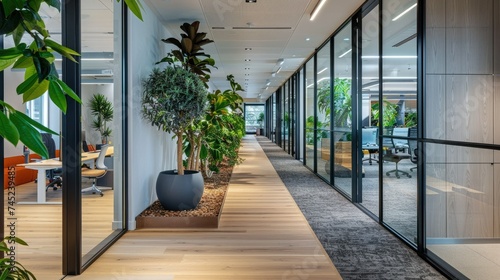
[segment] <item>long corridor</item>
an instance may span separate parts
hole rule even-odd
[[[240,149],[240,155],[245,161],[234,168],[218,229],[210,230],[142,230],[130,231],[116,243],[88,269],[82,275],[66,278],[99,280],[122,279],[175,280],[196,279],[238,280],[293,279],[341,279],[340,275],[285,186],[261,148],[254,136],[246,136]]]

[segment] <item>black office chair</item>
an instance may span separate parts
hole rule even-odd
[[[396,164],[396,168],[393,170],[387,171],[386,174],[388,177],[393,172],[399,180],[401,174],[406,175],[409,179],[412,176],[407,172],[399,169],[398,165],[401,160],[406,159],[410,159],[411,155],[405,152],[408,148],[407,140],[396,139],[392,138],[391,145],[386,147],[390,149],[384,154],[383,159],[385,161],[393,162]],[[408,129],[406,128],[400,129],[402,128],[395,128],[388,131],[389,135],[398,136],[408,136]]]
[[[47,171],[47,175],[46,175],[49,180],[49,183],[46,187],[46,192],[49,188],[53,188],[54,191],[61,187],[62,185],[62,168],[58,168],[56,169],[52,169]],[[54,139],[52,138],[52,134],[46,133],[41,133],[43,143],[47,148],[49,154],[49,158],[56,158],[56,148]]]
[[[410,156],[411,154],[410,160],[412,163],[417,164],[418,164],[418,159],[417,154],[418,150],[417,145],[417,141],[415,140],[409,139],[408,142],[409,150]],[[417,137],[417,127],[410,127],[408,133],[408,137],[411,138],[416,139]],[[415,166],[415,167],[410,168],[410,171],[413,172],[419,166]]]

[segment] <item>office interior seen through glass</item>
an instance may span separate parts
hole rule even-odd
[[[422,252],[422,256],[439,267],[450,276],[477,279],[496,279],[500,270],[495,254],[499,247],[500,227],[499,199],[496,190],[500,185],[494,174],[498,174],[499,149],[500,137],[497,119],[500,99],[498,93],[500,62],[493,53],[498,53],[500,43],[500,2],[491,0],[471,1],[415,1],[384,0],[369,1],[329,38],[300,69],[267,100],[266,107],[270,121],[266,131],[272,140],[292,155],[290,145],[283,139],[295,139],[296,159],[303,161],[306,166],[411,246]],[[287,131],[285,121],[302,123],[299,134]],[[293,98],[301,101],[292,121],[288,117],[294,108],[286,102]],[[425,29],[425,45],[424,33],[418,34],[418,23]],[[272,133],[279,129],[283,136],[275,137]],[[299,83],[289,91],[288,84]],[[417,16],[420,8],[422,17]]]
[[[113,24],[121,19],[120,6],[116,1],[81,1],[82,27],[82,34],[96,34],[97,41],[82,35],[81,65],[81,97],[82,101],[81,118],[81,162],[83,174],[91,172],[95,175],[81,178],[82,221],[81,228],[82,239],[81,250],[83,264],[88,263],[110,239],[115,237],[123,230],[122,165],[121,149],[117,148],[122,146],[122,112],[121,107],[123,103],[121,92],[121,77],[113,73],[121,73],[121,64],[113,59],[122,52]],[[63,190],[65,186],[65,178],[58,177],[56,170],[62,166],[60,159],[61,138],[54,134],[49,141],[53,142],[54,151],[50,156],[56,159],[44,161],[32,152],[26,166],[17,166],[25,161],[15,162],[16,158],[23,155],[22,144],[15,147],[5,142],[4,153],[4,160],[10,160],[16,167],[18,179],[27,178],[16,186],[15,198],[16,202],[15,212],[17,220],[16,235],[26,241],[30,246],[16,246],[16,260],[28,267],[38,279],[61,279],[63,268],[62,228]],[[25,111],[31,118],[57,132],[61,132],[62,113],[48,98],[47,94],[24,105],[18,96],[7,94],[4,99],[20,111]],[[114,110],[108,110],[112,115],[106,117],[106,131],[95,129],[93,124],[97,119],[90,106],[92,98],[97,94],[108,101]],[[59,11],[44,4],[40,7],[46,26],[51,32],[51,39],[61,43],[61,15]],[[25,72],[7,69],[4,73],[4,81],[22,81]],[[15,92],[17,82],[6,82],[3,87],[6,93]],[[46,189],[46,185],[58,178],[61,182],[60,187]],[[62,74],[62,60],[56,57],[55,63],[57,70]],[[13,43],[9,36],[4,39],[5,48],[12,47]],[[104,149],[102,165],[99,164],[99,156]],[[107,148],[101,149],[102,142],[107,143]],[[7,237],[10,233],[8,227],[4,233]],[[94,184],[99,190],[91,189]]]

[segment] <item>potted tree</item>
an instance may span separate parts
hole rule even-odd
[[[108,143],[108,138],[112,132],[111,128],[107,126],[108,122],[112,121],[113,117],[113,105],[106,97],[106,96],[100,93],[94,94],[89,102],[89,107],[94,118],[94,119],[91,125],[95,130],[99,132],[101,136],[101,140],[102,144]]]
[[[263,126],[264,119],[265,117],[264,112],[261,112],[258,117],[257,120],[257,121],[259,125],[258,132],[259,132],[258,135],[263,135],[263,129],[264,131]]]
[[[204,185],[202,174],[195,170],[184,170],[183,161],[183,138],[187,128],[204,114],[207,101],[207,92],[203,82],[198,75],[182,67],[171,65],[162,70],[154,69],[143,84],[142,111],[143,117],[153,125],[166,132],[175,134],[177,138],[177,169],[160,172],[157,179],[156,190],[159,201],[166,210],[186,210],[195,208],[199,202],[203,193]]]

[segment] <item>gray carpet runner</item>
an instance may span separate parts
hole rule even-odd
[[[447,279],[438,272],[421,258],[411,249],[355,206],[326,183],[268,139],[258,135],[257,140],[291,194],[341,275],[345,279]]]

